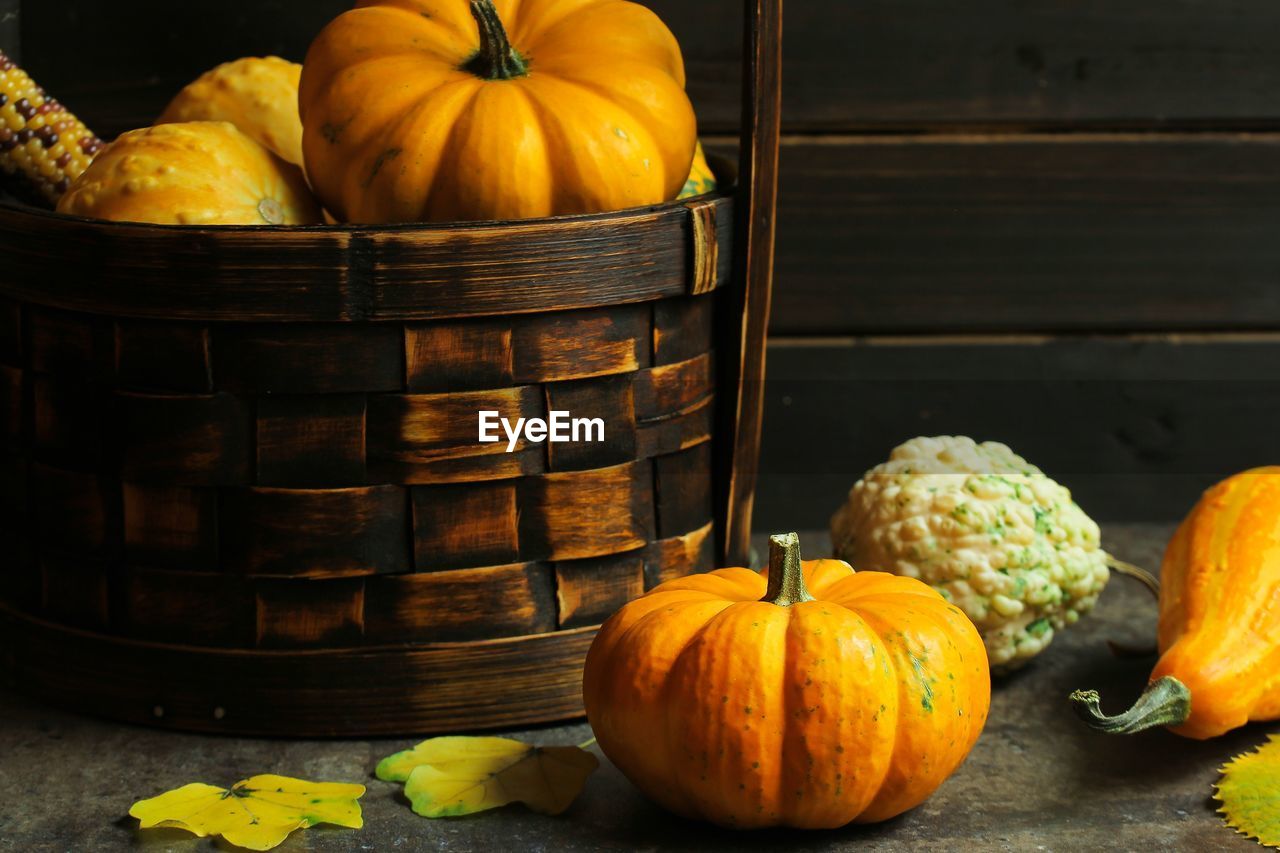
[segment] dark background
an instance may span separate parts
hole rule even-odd
[[[1180,517],[1207,483],[1238,469],[1274,461],[1280,368],[1280,5],[1252,0],[834,0],[791,0],[786,11],[784,117],[776,284],[757,527],[819,528],[859,473],[913,434],[959,433],[1005,441],[1073,489],[1083,508],[1106,521]],[[0,48],[17,53],[33,75],[105,136],[150,122],[178,87],[216,63],[239,56],[273,53],[300,61],[310,38],[347,0],[189,0],[0,0]],[[648,0],[681,39],[704,139],[727,150],[737,126],[741,4],[735,0]]]

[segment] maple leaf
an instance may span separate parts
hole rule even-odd
[[[180,828],[198,836],[219,835],[232,844],[253,850],[269,850],[280,844],[294,830],[324,823],[359,829],[363,824],[359,799],[365,792],[364,786],[357,784],[313,782],[265,773],[240,781],[228,789],[201,783],[191,783],[151,798],[137,801],[128,813],[139,820],[141,828],[162,827]]]
[[[1267,743],[1252,752],[1240,755],[1222,767],[1223,778],[1216,786],[1215,796],[1223,805],[1219,810],[1228,826],[1266,846],[1280,848],[1280,735],[1271,735]]]
[[[520,801],[535,811],[558,815],[572,804],[599,763],[594,755],[577,746],[538,747],[508,738],[454,736],[429,739],[408,750],[393,754],[379,763],[375,774],[382,780],[405,782],[405,792],[416,814],[431,818],[466,815]]]

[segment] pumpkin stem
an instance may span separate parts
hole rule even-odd
[[[1114,716],[1107,716],[1101,712],[1099,694],[1092,690],[1079,690],[1072,693],[1069,698],[1077,714],[1088,726],[1096,731],[1112,734],[1132,734],[1152,727],[1179,725],[1187,720],[1191,711],[1191,692],[1181,681],[1171,676],[1165,676],[1150,683],[1129,710]]]
[[[505,80],[526,75],[528,71],[527,62],[511,44],[504,26],[491,0],[470,0],[470,11],[479,28],[480,49],[462,68],[486,80]]]
[[[814,599],[807,589],[801,564],[801,556],[798,535],[793,533],[770,535],[770,555],[767,591],[761,600],[780,606],[785,607]]]

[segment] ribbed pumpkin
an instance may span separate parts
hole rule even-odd
[[[221,64],[205,73],[182,89],[168,105],[155,123],[202,121],[227,121],[286,161],[302,167],[303,162],[301,145],[302,129],[298,111],[298,88],[302,65],[275,56],[248,57]]]
[[[696,121],[684,87],[684,66],[676,39],[651,10],[623,0],[461,0],[365,0],[327,25],[311,46],[304,63],[299,97],[307,174],[321,201],[337,218],[355,223],[508,219],[612,210],[674,199],[688,178],[696,140]]]
[[[587,715],[603,752],[648,796],[677,814],[740,829],[774,825],[818,828],[888,819],[922,802],[958,767],[980,735],[989,710],[990,684],[985,646],[968,618],[924,583],[882,572],[855,572],[842,560],[801,561],[795,533],[772,537],[768,576],[736,567],[670,581],[626,605],[603,625],[589,652],[583,683]]]
[[[1249,722],[1280,719],[1280,467],[1261,467],[1232,476],[1208,490],[1177,529],[1165,552],[1161,577],[1158,646],[1161,654],[1145,692],[1128,712],[1112,717],[1102,715],[1096,691],[1076,691],[1071,698],[1082,718],[1095,729],[1111,733],[1131,733],[1163,724],[1178,734],[1197,739],[1212,738]]]
[[[160,125],[125,133],[100,153],[60,200],[58,212],[109,220],[192,225],[237,224],[249,225],[310,224],[321,222],[321,215],[299,169],[283,161],[227,122],[192,122]]]

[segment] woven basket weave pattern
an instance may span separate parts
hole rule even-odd
[[[334,647],[516,636],[597,623],[619,604],[665,578],[710,567],[711,558],[712,294],[621,306],[490,319],[400,324],[220,324],[119,320],[4,302],[0,378],[8,404],[5,502],[23,527],[12,532],[25,559],[3,588],[15,606],[62,624],[173,643],[238,647]],[[494,409],[512,421],[560,410],[606,422],[604,442],[478,444],[477,412]]]

